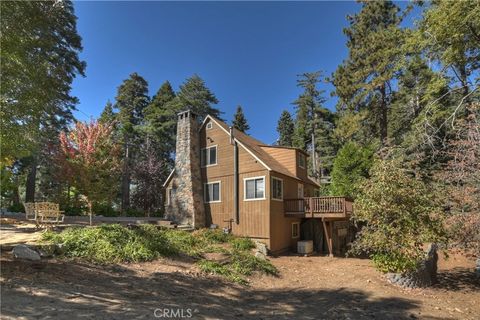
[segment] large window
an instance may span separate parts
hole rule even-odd
[[[306,164],[306,159],[304,154],[300,153],[298,155],[298,163],[299,167],[303,168],[307,167],[305,166]]]
[[[299,224],[298,222],[294,222],[293,224],[292,222],[292,238],[299,238]]]
[[[209,166],[218,164],[217,163],[217,146],[211,146],[213,147],[208,147],[201,150],[201,163],[203,167]]]
[[[273,177],[272,176],[271,191],[272,199],[277,200],[283,200],[283,180],[279,178]]]
[[[265,177],[257,177],[253,178],[250,178],[244,179],[244,199],[247,200],[252,200],[265,199]]]
[[[216,182],[206,183],[204,185],[204,200],[206,203],[219,202],[221,201],[220,194],[221,185],[220,181]]]

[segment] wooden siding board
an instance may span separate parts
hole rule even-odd
[[[215,224],[221,227],[227,227],[231,224],[233,234],[255,238],[262,239],[269,245],[269,239],[270,235],[269,222],[270,218],[269,211],[270,184],[268,180],[268,170],[241,146],[239,146],[239,224],[226,222],[226,220],[234,219],[234,178],[233,173],[234,147],[230,142],[230,138],[214,121],[212,129],[207,129],[204,125],[200,132],[200,144],[201,148],[217,145],[217,165],[202,168],[202,182],[221,181],[221,197],[222,201],[217,203],[206,203],[207,222]],[[266,200],[244,201],[243,179],[258,176],[266,176],[265,187]]]

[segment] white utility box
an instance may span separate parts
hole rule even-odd
[[[308,240],[304,241],[298,241],[297,244],[297,252],[300,254],[309,254],[313,252],[313,240]]]

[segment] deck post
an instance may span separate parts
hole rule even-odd
[[[326,239],[329,252],[329,257],[333,257],[333,250],[332,233],[332,224],[333,223],[329,222],[329,227],[328,229],[326,223],[325,219],[322,218],[322,222]]]
[[[312,197],[309,198],[310,215],[312,218],[313,216],[313,206],[314,202]]]

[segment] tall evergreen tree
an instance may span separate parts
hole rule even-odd
[[[132,158],[135,157],[135,147],[140,135],[139,126],[143,124],[144,110],[149,103],[148,86],[146,80],[136,73],[132,73],[118,88],[115,104],[115,108],[119,110],[117,117],[120,131],[122,138],[122,142],[124,150],[122,180],[121,189],[122,199],[121,203],[122,211],[128,210],[130,203],[130,191]]]
[[[72,118],[71,113],[78,99],[70,94],[72,80],[79,74],[84,76],[85,64],[78,56],[82,50],[81,38],[77,33],[73,2],[67,1],[1,1],[0,8],[2,15],[0,25],[2,56],[2,84],[0,88],[0,102],[2,106],[0,111],[2,151],[0,162],[10,163],[16,159],[38,153],[38,142],[43,135],[44,121],[53,117],[63,117]]]
[[[109,101],[107,101],[107,103],[104,108],[99,118],[99,122],[104,124],[108,123],[112,123],[116,118],[116,114],[113,109],[113,104]]]
[[[216,97],[205,84],[204,80],[196,74],[189,78],[182,84],[175,100],[175,110],[182,110],[189,109],[196,113],[202,117],[209,115],[220,118],[222,112],[213,106],[219,102]]]
[[[312,175],[318,177],[322,175],[331,169],[333,153],[332,143],[333,121],[333,116],[331,112],[323,106],[325,99],[323,96],[324,91],[317,88],[322,76],[320,71],[316,72],[301,74],[296,84],[304,90],[297,100],[293,103],[296,105],[296,120],[293,141],[294,146],[301,148],[304,150],[310,149],[312,153],[311,162],[311,171]]]
[[[403,32],[399,27],[401,16],[399,7],[391,1],[362,1],[362,8],[360,13],[347,17],[350,26],[345,28],[344,32],[348,39],[347,44],[349,51],[349,57],[337,69],[333,76],[333,83],[335,87],[335,94],[341,99],[341,108],[358,111],[362,108],[367,107],[377,123],[377,131],[379,139],[382,145],[387,145],[388,111],[392,97],[392,87],[391,83],[399,67],[398,61],[402,55]]]
[[[289,146],[289,147],[293,146],[293,137],[295,126],[295,125],[292,118],[290,113],[286,110],[284,110],[281,115],[278,122],[277,127],[277,131],[279,134],[278,145],[283,146]]]
[[[174,91],[168,81],[166,81],[161,86],[157,92],[153,97],[151,102],[145,110],[145,118],[146,130],[153,139],[153,143],[156,147],[161,149],[161,152],[164,156],[164,161],[168,162],[168,160],[175,151],[175,145],[177,113],[179,111],[173,102],[176,96]]]
[[[249,130],[250,128],[244,115],[242,107],[239,105],[236,110],[235,115],[234,113],[234,118],[232,122],[233,127],[242,132],[245,132]]]
[[[0,20],[0,37],[2,52],[2,83],[0,87],[0,118],[1,126],[0,139],[2,143],[0,161],[0,170],[3,166],[12,164],[16,167],[14,181],[19,182],[18,175],[27,171],[26,188],[26,201],[34,201],[37,190],[38,170],[50,168],[51,164],[45,156],[50,146],[56,142],[59,132],[72,121],[77,98],[70,94],[72,81],[78,74],[84,75],[85,63],[79,59],[79,54],[82,50],[81,39],[77,31],[73,5],[71,1],[65,1],[60,4],[54,1],[28,2],[8,2],[2,1],[0,5],[2,16]]]

